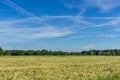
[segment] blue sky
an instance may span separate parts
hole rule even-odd
[[[43,49],[54,50],[73,51],[78,51],[92,49],[111,49],[120,48],[120,0],[0,0],[0,46],[5,49],[36,49],[34,50]]]

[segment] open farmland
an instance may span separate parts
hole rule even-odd
[[[1,56],[0,59],[0,80],[120,80],[120,57],[118,56]]]

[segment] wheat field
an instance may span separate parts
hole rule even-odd
[[[1,56],[0,59],[0,80],[120,80],[120,57],[118,56]]]

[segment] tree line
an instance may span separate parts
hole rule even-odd
[[[45,49],[41,50],[3,50],[1,47],[0,49],[0,55],[3,56],[1,55],[14,56],[19,56],[20,54],[20,56],[24,55],[22,56],[27,55],[25,56],[30,55],[114,55],[115,56],[120,55],[120,49],[113,49],[99,50],[92,50],[77,52],[71,52],[57,51],[50,51]]]

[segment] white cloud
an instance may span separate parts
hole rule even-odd
[[[92,37],[89,35],[83,35],[79,36],[74,36],[70,38],[72,39],[76,39],[81,38]]]
[[[55,37],[59,37],[71,34],[75,31],[73,30],[72,30],[66,27],[62,28],[64,27],[57,27],[52,25],[48,25],[47,23],[46,27],[43,22],[43,25],[40,26],[36,25],[38,26],[34,26],[37,24],[33,23],[34,24],[36,24],[32,27],[27,27],[31,25],[26,25],[28,26],[24,27],[24,21],[27,20],[25,17],[25,20],[24,19],[13,20],[12,22],[12,20],[8,21],[0,21],[0,34],[1,32],[0,37],[1,37],[0,41],[9,42],[23,41],[33,39],[49,38]],[[29,18],[28,21],[26,21],[30,23],[29,20],[30,19],[32,18]],[[22,23],[21,24],[21,25],[18,24]],[[38,20],[37,22],[39,22]]]
[[[107,34],[103,33],[100,32],[95,34],[90,33],[86,33],[79,36],[74,36],[69,39],[73,39],[84,38],[116,38],[120,36],[116,33],[116,34],[111,33],[109,34],[105,33]],[[115,29],[115,31],[120,31],[119,29]]]
[[[2,2],[7,5],[14,9],[20,13],[29,17],[30,18],[23,19],[23,20],[21,19],[15,22],[17,23],[17,22],[19,23],[23,21],[24,23],[25,21],[28,22],[26,21],[33,23],[40,21],[38,22],[40,22],[44,20],[51,19],[49,20],[57,18],[58,19],[65,18],[73,20],[78,24],[93,26],[103,26],[111,24],[113,25],[120,22],[118,21],[120,20],[114,20],[113,22],[113,20],[109,22],[105,23],[97,24],[95,24],[81,19],[112,19],[117,17],[84,17],[80,16],[85,13],[84,12],[86,11],[86,8],[92,6],[100,8],[102,11],[108,11],[113,9],[114,8],[119,6],[120,2],[119,0],[116,1],[112,0],[93,0],[95,1],[87,0],[83,1],[83,3],[81,6],[78,0],[77,4],[76,1],[72,1],[74,0],[70,1],[75,4],[68,3],[66,2],[67,4],[77,8],[81,9],[79,13],[75,16],[67,15],[69,16],[63,16],[65,15],[61,16],[48,16],[38,17],[24,9],[16,4],[10,0],[3,0]]]
[[[89,45],[85,45],[82,50],[88,50],[95,49],[97,47],[93,44],[87,44]]]
[[[109,26],[114,26],[114,27],[119,25],[120,23],[120,16],[116,17],[113,17],[109,18],[108,16],[108,19],[111,19],[109,21],[101,23],[102,24],[99,24],[95,25],[100,27]]]
[[[116,28],[116,29],[113,30],[119,32],[120,32],[120,28]]]
[[[102,12],[106,12],[110,11],[115,8],[120,6],[120,1],[118,0],[84,0],[81,4],[81,1],[76,1],[72,0],[71,2],[64,2],[66,7],[68,7],[70,9],[77,8],[81,10],[80,12],[82,12],[82,13],[83,15],[85,11],[83,12],[82,11],[83,9],[86,10],[88,7],[94,7],[99,8]]]
[[[83,5],[86,5],[86,7],[91,7],[89,6],[93,7],[91,6],[96,7],[100,9],[101,9],[102,12],[107,12],[119,6],[120,6],[120,1],[119,0],[113,1],[115,0],[93,0],[95,1],[88,0],[84,0],[87,2]]]
[[[68,30],[63,28],[56,28],[56,27],[52,27],[52,26],[46,26],[46,27],[42,27],[42,28],[32,28],[33,29],[33,33],[32,30],[29,29],[26,30],[31,31],[31,32],[29,32],[29,34],[21,37],[25,37],[26,38],[36,39],[36,38],[50,38],[50,37],[60,37],[60,36],[64,36],[64,35],[72,34],[73,32],[72,30]],[[27,32],[28,33],[28,32]],[[30,35],[30,36],[29,36]]]
[[[34,17],[36,16],[26,10],[22,8],[10,0],[2,0],[3,3],[9,6],[14,9],[20,13],[29,17]]]
[[[108,12],[117,7],[120,5],[120,2],[117,0],[116,1],[110,0],[83,0],[85,1],[84,4],[80,5],[80,3],[77,3],[77,5],[71,5],[73,4],[68,5],[70,9],[77,8],[80,10],[79,13],[73,16],[74,15],[62,15],[48,16],[50,15],[44,16],[40,16],[42,17],[36,16],[30,12],[29,12],[21,7],[10,0],[3,0],[2,2],[7,5],[14,9],[21,14],[22,14],[28,17],[27,18],[15,19],[14,18],[6,20],[1,20],[0,23],[0,41],[3,42],[18,42],[30,40],[37,39],[50,38],[61,37],[72,34],[78,35],[79,36],[74,36],[69,39],[87,38],[116,38],[120,36],[116,33],[112,34],[112,33],[103,33],[102,31],[98,31],[101,29],[94,29],[92,28],[98,27],[98,28],[102,27],[117,26],[119,23],[120,25],[120,17],[83,17],[82,15],[86,12],[88,7],[94,7],[98,8],[103,12]],[[96,46],[93,44],[88,44],[83,47],[83,49],[87,50],[90,49],[94,49]],[[92,22],[94,20],[101,20],[101,23],[99,24],[95,23],[98,21]],[[120,29],[114,29],[114,31],[120,32]],[[108,20],[107,22],[104,20]],[[107,32],[107,30],[105,31]]]
[[[118,34],[107,34],[101,33],[97,35],[98,37],[111,38],[115,38],[119,36]]]
[[[9,39],[9,41],[19,41],[23,40],[21,41],[32,39],[50,38],[55,37],[59,37],[71,34],[77,33],[77,30],[79,33],[79,30],[84,29],[90,28],[100,25],[99,23],[98,25],[93,23],[92,23],[88,21],[82,20],[85,19],[110,19],[112,21],[111,19],[115,19],[115,18],[118,19],[115,17],[83,17],[78,15],[76,16],[67,15],[63,15],[61,16],[49,16],[35,17],[31,17],[19,19],[5,20],[0,21],[0,31],[1,35],[0,36],[3,35],[4,35],[5,39],[0,39],[3,41],[5,41]],[[93,35],[85,33],[85,34],[79,36],[75,36],[71,37],[72,39],[88,37],[105,37],[103,38],[108,37],[106,38],[113,37],[117,37],[117,35],[111,34],[112,35],[105,34]],[[62,23],[55,23],[58,25],[54,25],[55,22],[50,25],[46,22],[49,21],[53,21],[51,20],[56,19],[60,21],[60,19],[64,19],[64,20],[66,19],[71,21],[68,23],[75,22],[70,26],[66,25],[65,21],[64,23],[60,22]],[[30,27],[29,26],[31,25],[27,25],[23,23],[33,24],[32,25],[34,26]],[[65,27],[61,26],[61,24],[65,24]],[[115,20],[114,20],[114,22],[118,22]],[[100,24],[103,26],[104,22],[103,24]],[[110,23],[109,21],[107,24]],[[38,25],[39,23],[40,25],[40,26]],[[85,32],[84,30],[83,32]]]

